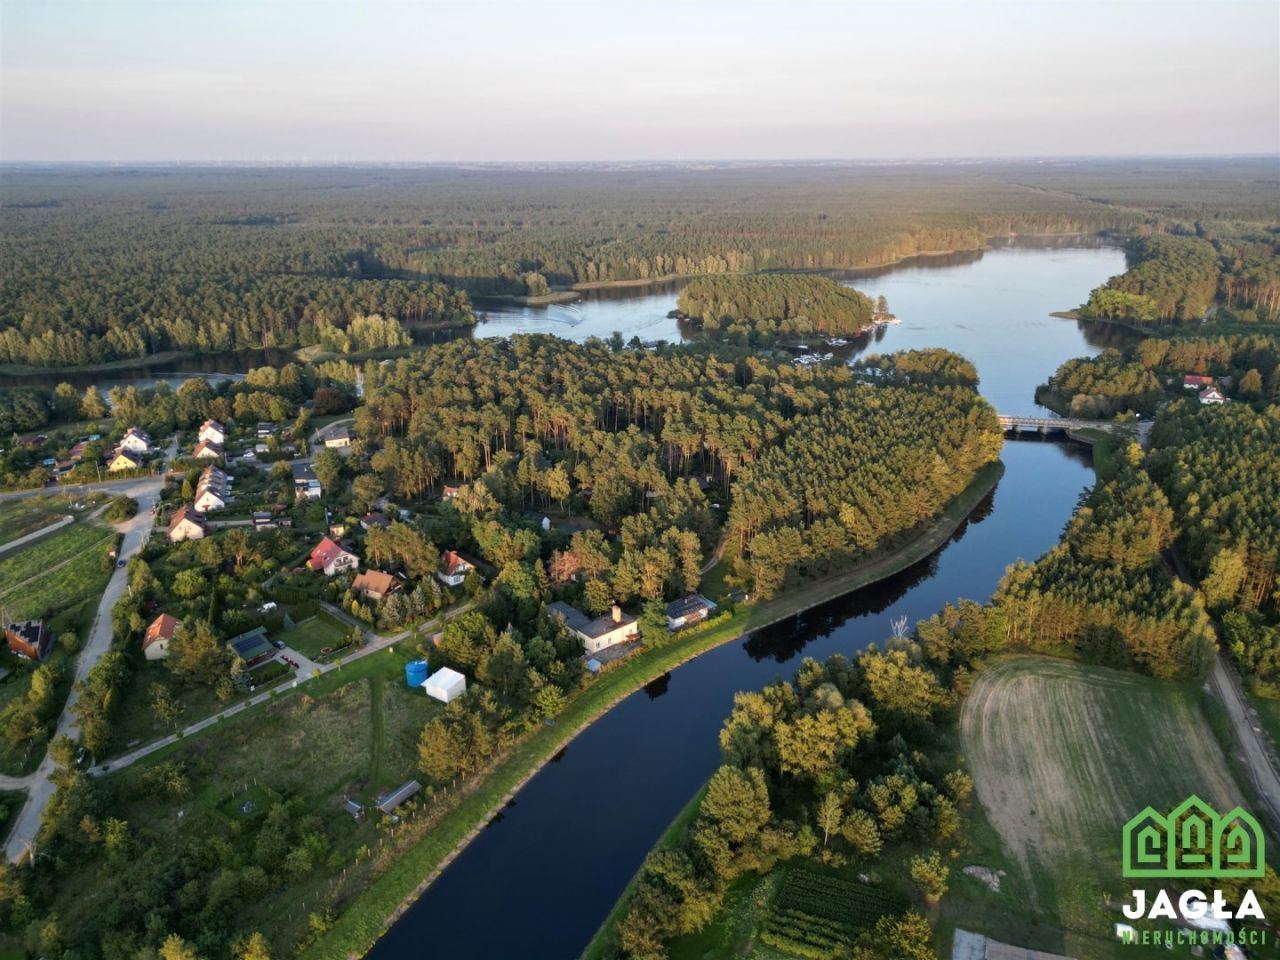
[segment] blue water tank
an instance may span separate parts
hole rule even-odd
[[[424,660],[409,661],[405,666],[405,676],[407,685],[412,688],[420,688],[426,680],[428,676],[428,663]]]

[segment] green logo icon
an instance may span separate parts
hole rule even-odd
[[[1238,806],[1222,816],[1195,795],[1177,806],[1166,816],[1148,806],[1123,827],[1123,876],[1127,878],[1172,877],[1225,878],[1230,877],[1262,877],[1265,871],[1264,836],[1257,819]]]

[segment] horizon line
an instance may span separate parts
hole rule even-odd
[[[0,167],[55,167],[59,166],[104,167],[148,166],[161,167],[447,167],[470,166],[506,167],[532,166],[620,166],[769,165],[887,165],[1013,162],[1171,160],[1280,159],[1280,147],[1275,150],[1210,153],[1187,152],[1105,154],[1021,154],[855,157],[760,157],[609,159],[515,159],[495,160],[473,159],[323,159],[311,158],[289,159],[208,158],[190,159],[157,158],[137,159],[44,159],[0,160]]]

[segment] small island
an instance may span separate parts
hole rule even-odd
[[[698,278],[681,289],[676,316],[682,320],[699,325],[710,336],[750,345],[795,341],[816,334],[835,339],[858,334],[890,319],[885,299],[881,297],[878,302],[860,291],[842,285],[829,277],[803,274],[756,274],[752,275],[721,275]]]

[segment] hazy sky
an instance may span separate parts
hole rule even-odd
[[[957,2],[937,3],[665,2],[297,2],[0,0],[0,160],[504,160],[901,157],[1167,153],[1280,152],[1280,2]]]

